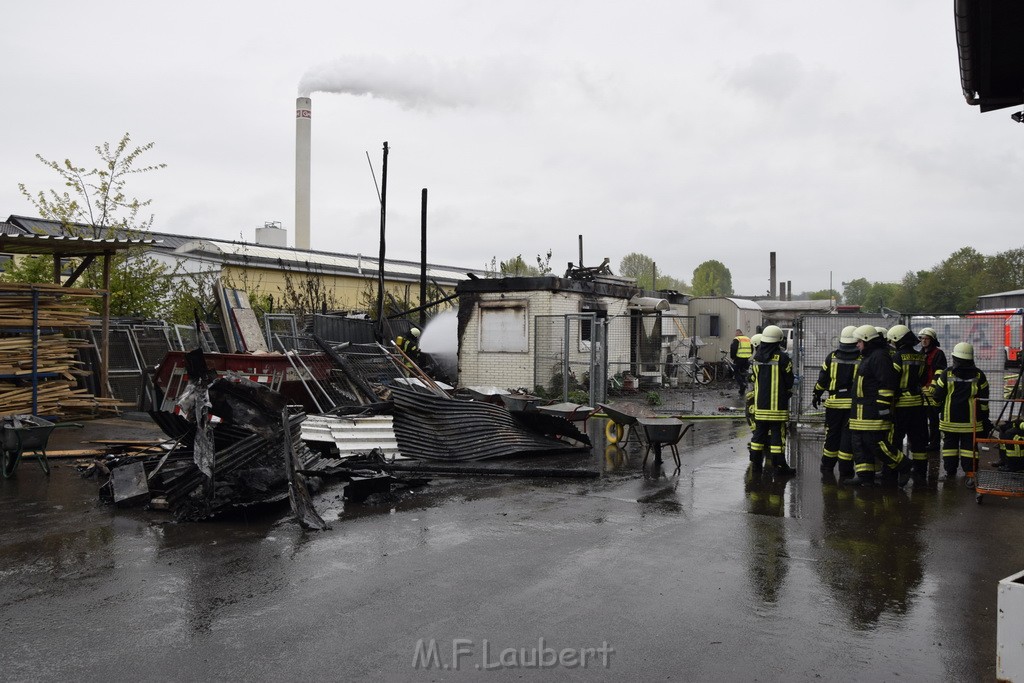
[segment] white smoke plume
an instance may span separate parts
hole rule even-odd
[[[363,95],[392,101],[406,108],[467,107],[483,106],[504,108],[521,102],[529,93],[533,81],[531,65],[525,59],[443,63],[421,57],[409,56],[393,60],[380,57],[350,56],[310,68],[299,81],[299,95],[304,97],[316,92]]]

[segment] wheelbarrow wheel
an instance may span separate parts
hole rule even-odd
[[[14,473],[17,467],[20,454],[18,452],[6,449],[0,449],[2,462],[1,466],[3,478],[10,478]]]
[[[624,435],[624,428],[621,424],[617,423],[612,420],[608,420],[606,423],[605,433],[606,439],[609,444],[615,444],[621,441]]]

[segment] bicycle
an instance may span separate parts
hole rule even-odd
[[[742,386],[739,385],[737,381],[735,361],[731,357],[728,351],[720,351],[722,358],[721,366],[723,367],[722,380],[729,381],[736,383],[741,394],[745,394],[749,381],[747,377],[743,378]]]
[[[735,364],[728,351],[722,350],[720,353],[722,357],[720,362],[721,372],[720,378],[725,381],[730,381],[735,379]]]
[[[679,366],[684,376],[688,377],[690,381],[702,385],[708,385],[714,380],[716,373],[712,365],[704,362],[700,357],[694,356],[687,359]]]

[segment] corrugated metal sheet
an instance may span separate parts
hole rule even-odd
[[[386,457],[404,458],[399,449],[393,425],[393,418],[389,415],[383,415],[364,417],[352,417],[325,415],[309,415],[301,426],[302,440],[307,441],[333,443],[340,453],[342,459],[358,454],[365,454],[378,448]]]
[[[536,455],[570,451],[589,450],[588,447],[571,446],[564,442],[528,431],[518,424],[506,408],[488,403],[453,399],[406,387],[396,386],[391,390],[395,405],[394,427],[400,451],[409,458],[449,461],[474,460],[530,454]]]
[[[135,247],[145,246],[150,247],[155,245],[156,241],[149,239],[131,239],[127,238],[113,239],[27,234],[13,234],[5,233],[0,235],[0,250],[6,253],[31,254],[44,253],[59,253],[65,255],[77,255],[94,254],[110,251],[124,250]]]

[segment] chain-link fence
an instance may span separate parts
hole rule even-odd
[[[859,326],[867,324],[888,328],[901,322],[894,318],[886,318],[880,315],[846,315],[823,314],[800,316],[795,322],[794,346],[788,350],[793,360],[795,378],[794,397],[790,404],[791,416],[801,421],[823,423],[825,417],[819,410],[810,415],[811,410],[810,406],[814,388],[820,370],[826,356],[838,347],[841,330],[847,326]]]
[[[536,316],[534,320],[534,383],[536,393],[565,400],[575,399],[581,403],[585,401],[591,405],[605,399],[603,390],[605,353],[605,321],[592,313],[558,316]]]
[[[828,353],[837,348],[841,330],[848,325],[858,326],[868,324],[888,329],[897,324],[905,324],[915,333],[926,327],[934,329],[938,336],[938,340],[950,363],[949,355],[956,343],[963,341],[970,342],[975,348],[975,363],[987,376],[993,399],[1003,398],[1016,383],[1019,371],[1010,360],[1006,346],[1021,338],[1017,321],[1008,321],[1001,316],[953,315],[932,316],[918,315],[901,315],[897,317],[886,317],[879,315],[804,315],[797,319],[795,327],[796,332],[794,348],[790,349],[797,381],[791,411],[796,420],[809,422],[824,421],[820,412],[811,413],[810,404],[814,386],[822,364]],[[994,403],[993,415],[998,414]]]
[[[694,319],[690,317],[666,315],[661,313],[603,317],[595,312],[560,316],[536,316],[534,326],[534,383],[537,392],[550,396],[561,396],[563,400],[582,399],[584,393],[590,403],[605,401],[609,389],[650,390],[693,382],[697,342],[692,334]]]

